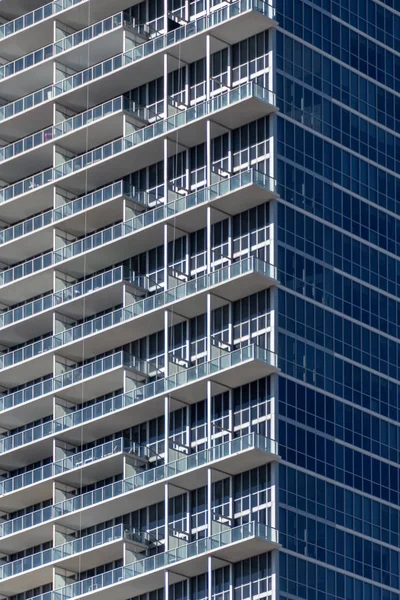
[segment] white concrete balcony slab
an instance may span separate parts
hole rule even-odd
[[[145,109],[136,108],[134,104],[124,97],[121,96],[88,110],[68,118],[56,124],[22,139],[0,148],[0,178],[9,182],[18,181],[23,176],[28,176],[52,167],[53,161],[53,143],[59,144],[64,150],[77,154],[82,153],[123,135],[123,113],[128,114],[133,117],[137,116],[143,125],[147,123]]]
[[[76,362],[80,357],[94,355],[100,350],[105,352],[113,348],[155,333],[163,328],[164,312],[166,308],[171,311],[171,325],[202,314],[206,313],[206,298],[209,293],[214,294],[212,307],[215,309],[241,298],[244,294],[249,295],[260,291],[277,283],[276,271],[274,267],[254,257],[249,257],[208,274],[179,285],[171,289],[137,301],[131,305],[85,323],[69,329],[55,336],[56,340],[54,345],[62,355]]]
[[[186,393],[193,378],[199,385],[197,400],[205,396],[205,384],[214,369],[230,372],[233,364],[249,363],[246,383],[278,371],[276,356],[267,351],[250,346],[196,367],[192,367],[176,375],[139,387],[133,392],[116,396],[45,423],[0,440],[3,464],[16,468],[22,464],[44,458],[52,452],[52,437],[74,444],[79,444],[83,434],[85,440],[94,441],[101,435],[118,431],[124,428],[125,411],[138,423],[154,416],[162,415],[162,401],[168,390],[172,390],[171,405],[173,409],[181,407],[181,403],[175,399],[180,392]],[[94,398],[113,390],[118,390],[123,384],[123,368],[131,369],[138,374],[146,372],[146,365],[120,352],[94,362],[47,381],[44,389],[44,384],[38,385],[37,396],[31,387],[21,391],[18,397],[20,401],[1,413],[1,424],[27,423],[33,420],[32,415],[50,415],[53,408],[53,395],[58,392],[62,397],[78,402],[82,402],[81,385],[85,384],[85,398]],[[243,380],[243,372],[238,372],[234,382]],[[3,398],[12,401],[18,392]],[[212,377],[213,388],[218,387],[218,380]],[[30,399],[24,400],[23,392],[29,392]],[[139,405],[138,409],[131,415],[133,405]]]
[[[51,597],[55,600],[64,600],[68,598],[85,597],[101,600],[110,598],[110,591],[114,600],[126,600],[131,597],[133,585],[136,594],[143,594],[163,587],[165,570],[170,571],[170,584],[207,572],[207,558],[212,555],[214,569],[226,565],[226,561],[233,563],[256,555],[274,550],[279,548],[277,531],[265,525],[253,522],[230,529],[203,539],[183,545],[167,552],[146,558],[126,566],[54,591]],[[41,596],[36,596],[34,600],[42,600]]]
[[[146,547],[146,535],[141,532],[125,530],[122,525],[117,525],[87,536],[81,537],[38,553],[33,554],[23,559],[12,561],[0,567],[0,593],[6,595],[14,593],[21,593],[27,590],[44,585],[52,581],[54,567],[76,570],[87,570],[108,562],[123,558],[123,543],[143,551]]]
[[[0,343],[10,346],[19,344],[35,338],[53,329],[53,311],[61,311],[63,316],[78,320],[84,314],[88,316],[93,315],[121,303],[123,298],[123,286],[131,284],[133,275],[129,275],[122,267],[117,267],[91,278],[67,287],[62,290],[27,303],[9,311],[0,313]]]
[[[14,428],[47,416],[52,413],[53,405],[53,397],[62,392],[62,397],[76,403],[82,402],[82,384],[86,393],[84,394],[85,400],[90,400],[123,387],[123,374],[125,369],[135,369],[135,365],[139,362],[137,369],[141,368],[140,361],[129,355],[120,351],[99,359],[94,360],[84,365],[69,369],[65,368],[64,372],[54,377],[3,396],[0,400],[0,425],[5,428]],[[15,435],[8,438],[0,439],[0,452],[12,451],[19,446],[35,442],[48,434],[48,422]]]
[[[35,377],[43,376],[51,371],[54,351],[72,361],[87,359],[101,352],[105,352],[161,330],[163,326],[165,308],[171,310],[173,325],[206,312],[206,297],[208,293],[215,293],[214,309],[241,298],[245,289],[247,294],[255,293],[277,283],[276,268],[253,257],[249,257],[189,282],[116,310],[66,330],[0,356],[0,383],[5,387],[15,386],[22,376],[26,382]]]
[[[202,364],[190,367],[166,378],[162,378],[139,387],[131,392],[114,397],[109,401],[99,402],[92,408],[77,410],[57,419],[57,438],[73,444],[78,443],[83,434],[85,440],[93,441],[104,435],[122,430],[128,420],[133,425],[141,423],[163,414],[165,396],[170,395],[171,411],[182,407],[182,403],[191,404],[205,398],[207,394],[207,382],[212,381],[213,394],[220,393],[228,388],[238,387],[279,372],[276,354],[254,345],[250,345],[227,353]]]
[[[79,73],[0,108],[0,136],[13,138],[22,137],[32,132],[32,118],[36,123],[36,129],[48,126],[48,105],[58,98],[66,106],[78,111],[87,106],[87,97],[93,106],[130,90],[132,80],[138,86],[163,75],[163,55],[167,49],[170,58],[168,67],[170,72],[179,68],[182,61],[191,62],[204,57],[206,53],[206,34],[214,34],[213,50],[216,51],[261,32],[277,24],[274,20],[275,10],[262,0],[238,0],[169,33],[155,38],[122,54]]]
[[[3,57],[9,60],[22,56],[37,49],[42,45],[50,45],[53,41],[53,22],[60,21],[70,27],[78,30],[85,26],[93,24],[109,16],[110,10],[110,3],[105,0],[55,0],[44,5],[38,0],[2,0],[2,13],[11,19],[0,26],[0,52]],[[121,11],[135,4],[135,0],[113,0],[112,11]]]
[[[13,209],[12,217],[18,217],[19,222],[0,231],[0,251],[4,260],[11,263],[16,261],[22,262],[27,255],[32,253],[36,256],[51,248],[53,243],[53,228],[59,226],[66,229],[73,235],[80,237],[123,219],[123,199],[125,194],[131,198],[133,194],[132,189],[121,180],[90,193],[69,201],[64,204],[23,221],[19,221],[30,208],[26,205],[16,202],[13,208],[21,211],[18,215]]]
[[[206,140],[207,130],[206,124],[209,119],[213,122],[212,133],[213,138],[227,131],[249,122],[249,114],[252,121],[277,111],[274,93],[258,85],[253,81],[219,93],[209,100],[177,112],[169,118],[158,121],[113,142],[71,159],[64,163],[6,187],[0,190],[1,211],[6,211],[6,204],[21,196],[35,207],[38,196],[43,199],[46,195],[49,206],[53,196],[53,184],[60,185],[74,194],[81,194],[109,183],[111,172],[116,179],[131,174],[133,163],[136,171],[163,159],[164,153],[164,140],[169,140],[169,156],[183,149]]]
[[[59,60],[62,65],[75,71],[80,71],[122,52],[124,30],[132,25],[122,12],[112,15],[95,24],[62,38],[55,43],[52,42],[30,53],[4,64],[0,65],[0,79],[3,99],[11,101],[23,97],[37,90],[53,84],[54,68],[54,62]],[[116,10],[113,5],[112,10]]]
[[[266,175],[252,169],[222,180],[207,188],[189,194],[92,235],[88,236],[59,249],[53,254],[49,253],[0,274],[0,300],[7,304],[15,303],[52,288],[52,267],[57,266],[77,278],[89,275],[124,260],[132,255],[132,243],[134,238],[135,252],[139,254],[157,246],[163,237],[165,224],[172,224],[169,233],[171,240],[176,237],[175,228],[190,232],[206,226],[207,206],[223,210],[212,212],[213,222],[218,222],[227,216],[222,213],[233,215],[277,197],[275,190],[275,181]],[[1,286],[1,278],[6,284]],[[28,277],[30,288],[26,285]],[[47,260],[47,266],[42,265]]]
[[[128,455],[142,465],[145,466],[152,453],[150,449],[120,438],[84,451],[5,480],[0,481],[0,511],[9,512],[21,509],[27,506],[45,501],[52,496],[54,482],[62,483],[76,487],[84,485],[89,485],[103,479],[122,473],[123,469],[123,456]],[[7,462],[0,459],[1,468],[7,468]]]
[[[6,553],[11,553],[26,545],[28,539],[30,545],[41,543],[51,538],[54,524],[79,528],[84,518],[85,526],[89,527],[108,519],[130,513],[133,500],[136,508],[142,508],[164,499],[164,483],[170,483],[170,498],[181,494],[183,489],[193,490],[206,484],[208,468],[213,468],[213,481],[217,481],[279,459],[276,443],[272,440],[250,433],[222,444],[141,473],[120,481],[69,499],[49,507],[6,522],[0,525],[0,550]]]

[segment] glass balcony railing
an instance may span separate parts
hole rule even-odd
[[[227,545],[243,541],[250,538],[257,537],[274,543],[278,542],[278,531],[268,526],[254,521],[184,545],[164,553],[142,559],[124,567],[72,584],[54,592],[54,600],[63,600],[86,593],[94,584],[103,587],[120,582],[121,571],[123,580],[127,580],[161,568],[168,568],[169,565],[194,558],[208,552],[214,552]]]
[[[136,110],[135,104],[124,96],[120,96],[114,99],[88,110],[66,119],[52,126],[28,136],[27,137],[0,148],[0,162],[13,158],[19,155],[74,131],[80,128],[90,125],[99,120],[123,110],[136,113],[139,117],[146,118],[149,116],[144,108],[140,108]]]
[[[0,272],[0,286],[6,285],[32,274],[52,266],[53,264],[53,252],[50,251],[40,255],[23,263],[17,265]]]
[[[228,20],[252,9],[267,16],[271,19],[275,18],[275,8],[262,0],[238,0],[206,16],[201,17],[165,35],[156,37],[126,52],[66,78],[54,85],[48,86],[22,98],[0,107],[0,121],[7,119],[38,105],[111,73],[156,52],[169,47]]]
[[[13,477],[8,479],[3,479],[0,483],[0,495],[7,494],[22,488],[52,477],[53,475],[53,464],[46,464],[46,465]]]
[[[0,356],[0,369],[9,368],[34,357],[48,352],[56,348],[53,336],[49,336],[32,343],[8,352],[4,353]]]
[[[274,189],[274,181],[268,176],[252,169],[235,175],[228,179],[219,182],[211,186],[187,195],[174,201],[143,213],[124,222],[88,236],[59,249],[53,253],[49,252],[0,273],[0,285],[4,285],[53,265],[55,263],[68,259],[122,237],[193,207],[204,203],[231,192],[243,186],[254,183],[271,191]],[[74,209],[73,203],[77,202],[76,208],[81,210],[86,207],[81,198],[68,204],[62,208],[70,207],[69,212]],[[145,205],[148,203],[148,198],[135,195],[135,200]],[[125,195],[130,196],[127,191]],[[103,201],[101,196],[99,201]]]
[[[49,294],[10,310],[0,313],[0,328],[6,327],[22,320],[24,320],[47,310],[58,307],[67,302],[78,299],[86,295],[102,289],[107,286],[120,281],[132,281],[132,277],[127,270],[120,266],[65,288],[53,294]]]
[[[160,395],[168,393],[179,387],[193,383],[204,377],[210,376],[220,371],[237,365],[248,360],[258,360],[275,367],[277,363],[276,355],[268,350],[255,345],[249,345],[207,362],[189,368],[166,378],[162,378],[139,387],[129,393],[116,396],[106,401],[73,412],[56,420],[61,430],[79,425],[85,422],[124,408]]]
[[[7,437],[1,438],[0,441],[0,452],[7,452],[19,447],[44,438],[53,434],[54,432],[54,421],[47,421],[47,422],[25,430]]]
[[[86,168],[99,161],[104,160],[171,131],[172,130],[188,124],[244,99],[254,96],[270,104],[274,102],[273,93],[253,82],[248,82],[229,91],[221,93],[210,100],[197,104],[170,117],[152,124],[111,143],[105,145],[78,157],[72,159],[54,168],[54,179],[62,178],[76,171]]]
[[[141,459],[145,462],[151,457],[157,456],[151,449],[141,444],[135,443],[123,438],[119,438],[114,440],[104,443],[89,449],[58,460],[53,463],[55,476],[60,475],[70,470],[87,466],[93,462],[100,460],[119,453],[128,453],[136,457]]]
[[[275,354],[257,346],[247,346],[221,357],[221,362],[217,359],[189,369],[166,379],[161,379],[137,388],[132,392],[111,397],[86,407],[74,411],[56,419],[25,430],[8,437],[0,438],[0,452],[4,453],[62,431],[94,420],[139,402],[161,394],[187,383],[193,382],[200,377],[204,377],[217,371],[254,358],[272,366],[277,367],[277,358]],[[81,382],[89,378],[106,372],[111,369],[124,366],[134,368],[142,372],[147,367],[139,360],[122,352],[118,352],[53,378],[2,397],[0,407],[4,410],[12,408],[39,397],[54,392],[72,384]]]
[[[192,295],[229,280],[234,277],[240,276],[253,270],[267,277],[276,279],[276,268],[252,256],[175,287],[165,292],[161,292],[153,296],[137,301],[132,304],[108,313],[102,316],[91,319],[83,323],[69,328],[64,331],[37,341],[12,351],[3,354],[0,358],[0,368],[6,368],[34,357],[90,336],[151,311]]]
[[[55,209],[50,210],[7,228],[0,231],[0,245],[9,242],[24,236],[32,232],[71,216],[78,214],[83,211],[120,196],[124,194],[131,195],[131,187],[126,184],[122,181],[117,182],[88,194],[77,198]]]
[[[197,293],[241,275],[254,271],[271,278],[276,279],[276,268],[252,256],[235,263],[172,288],[136,302],[125,307],[71,328],[56,335],[57,339],[56,347],[64,345],[131,319]]]
[[[179,387],[190,384],[228,368],[233,367],[249,360],[257,360],[274,367],[277,367],[277,356],[270,351],[255,345],[248,345],[207,362],[189,368],[166,378],[161,378],[141,386],[126,394],[122,394],[72,412],[55,420],[55,427],[57,431],[68,429],[107,415],[114,412],[160,395],[166,394]]]
[[[110,370],[123,366],[130,367],[136,365],[136,359],[128,354],[123,352],[117,352],[100,359],[92,361],[82,366],[72,368],[55,377],[44,380],[37,383],[0,397],[0,411],[8,410],[24,403],[56,392],[61,389],[81,382],[91,378],[105,373]],[[0,439],[0,452],[8,451],[16,447],[38,439],[51,433],[49,430],[49,422],[16,434],[12,436]]]
[[[180,112],[166,119],[158,121],[123,137],[69,160],[64,163],[6,187],[0,190],[0,202],[5,202],[19,195],[61,179],[88,167],[121,154],[137,146],[150,141],[168,133],[177,128],[181,127],[245,99],[255,97],[270,105],[275,103],[274,93],[253,82],[248,82],[229,91],[223,92],[209,100],[198,104]]]
[[[218,182],[209,187],[197,191],[142,213],[122,223],[117,224],[96,233],[87,236],[58,249],[54,253],[50,252],[10,268],[0,273],[0,286],[11,283],[21,278],[83,253],[102,246],[107,243],[132,234],[137,231],[205,203],[216,199],[250,184],[254,184],[271,192],[275,190],[275,180],[253,168]],[[140,192],[131,198],[145,206],[149,204],[150,196],[145,192]],[[81,198],[68,204],[62,209],[74,210],[74,203],[78,203],[75,208],[82,210],[87,207]],[[129,197],[129,191],[126,187],[125,196]],[[116,190],[118,195],[120,190],[119,183]],[[100,195],[99,202],[104,201]]]
[[[0,369],[9,368],[25,361],[60,348],[65,343],[62,341],[64,337],[63,333],[45,337],[37,341],[8,352],[4,353],[0,356]],[[75,328],[75,337],[69,341],[74,341],[82,338],[112,326],[115,326],[123,320],[123,309],[119,309],[104,316],[86,322],[82,325],[81,329]],[[66,339],[69,339],[67,334]]]
[[[133,476],[65,500],[56,504],[10,520],[0,524],[0,536],[4,536],[13,534],[25,529],[82,509],[90,507],[99,503],[142,488],[200,467],[225,458],[246,450],[256,449],[278,457],[278,448],[275,441],[256,434],[250,433],[199,452],[157,467],[146,470]]]
[[[25,557],[11,562],[0,565],[0,580],[15,576],[25,572],[74,555],[82,552],[89,551],[95,548],[111,542],[125,539],[135,531],[125,530],[123,525],[119,524],[86,536],[78,538],[57,546]]]
[[[256,537],[275,544],[279,543],[277,530],[256,521],[251,522],[229,529],[205,538],[181,545],[169,551],[144,558],[136,561],[126,566],[117,568],[104,573],[69,585],[35,597],[32,600],[66,600],[77,597],[96,590],[100,590],[109,586],[118,584],[160,569],[169,568],[176,563],[192,559],[209,552],[215,552],[228,545],[244,541]]]
[[[13,61],[0,66],[0,80],[14,75],[61,53],[71,49],[89,41],[105,33],[110,32],[120,27],[125,24],[130,24],[122,12],[106,18],[97,23],[75,33],[69,35],[59,40],[55,44],[50,44]]]
[[[74,469],[84,467],[96,461],[101,460],[110,456],[124,452],[132,454],[146,460],[153,452],[144,446],[119,438],[75,454],[26,472],[7,479],[0,480],[0,495],[8,494],[25,487],[53,477]]]
[[[87,0],[55,0],[47,4],[1,25],[0,28],[0,41],[4,38],[12,35],[22,30],[38,23],[54,15],[75,5]]]
[[[58,546],[53,549],[53,560],[56,561],[78,554],[117,540],[133,540],[145,544],[149,544],[149,533],[134,529],[127,529],[121,524],[120,524],[71,541]]]

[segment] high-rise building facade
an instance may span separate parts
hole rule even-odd
[[[0,264],[0,387],[0,597],[15,600],[93,600],[400,600],[400,459],[400,305],[400,7],[397,0],[243,0],[53,0],[0,0]]]
[[[277,103],[281,112],[277,120],[277,189],[280,195],[276,228],[278,277],[280,282],[276,306],[278,334],[277,350],[280,372],[277,398],[279,455],[283,458],[279,471],[279,535],[283,550],[280,554],[280,599],[335,600],[399,600],[400,491],[400,387],[399,306],[400,280],[400,4],[398,0],[286,0],[277,3],[278,28],[274,61]]]

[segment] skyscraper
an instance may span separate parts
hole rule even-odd
[[[0,304],[0,428],[0,516],[0,596],[16,600],[110,600],[399,600],[399,431],[400,241],[400,12],[395,0],[276,0],[276,6],[262,0],[144,0],[57,0],[45,5],[39,0],[0,0],[0,181]]]
[[[287,0],[277,4],[278,30],[276,44],[276,96],[281,114],[277,120],[277,178],[279,191],[277,238],[280,288],[277,301],[279,381],[278,403],[279,425],[279,451],[283,459],[279,477],[279,535],[284,551],[280,556],[280,598],[351,599],[399,599],[399,365],[399,290],[400,138],[400,5],[398,0],[321,0],[307,1]]]

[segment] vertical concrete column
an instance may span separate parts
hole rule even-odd
[[[207,560],[208,582],[207,590],[208,592],[208,600],[212,600],[212,556],[209,556]]]
[[[168,54],[164,52],[163,61],[163,100],[164,106],[163,110],[164,114],[164,118],[168,118]]]
[[[211,95],[211,74],[212,76],[211,69],[211,36],[207,34],[206,39],[206,99],[209,100]]]
[[[165,430],[164,434],[165,446],[165,462],[168,462],[169,426],[169,397],[165,395],[164,402],[164,426]],[[169,547],[169,534],[168,530],[169,510],[169,489],[168,484],[165,484],[164,495],[165,544],[165,550],[168,551]],[[163,84],[164,102],[164,118],[168,118],[168,56],[165,52],[164,57]],[[167,224],[164,227],[164,289],[168,289],[168,235]],[[168,377],[168,312],[164,311],[164,349],[165,371],[165,377]],[[168,203],[168,141],[164,140],[164,194],[165,202]],[[169,576],[169,572],[165,570],[164,581],[164,600],[169,600],[169,587],[170,581]],[[163,23],[164,34],[168,33],[168,0],[164,0],[164,25]]]

